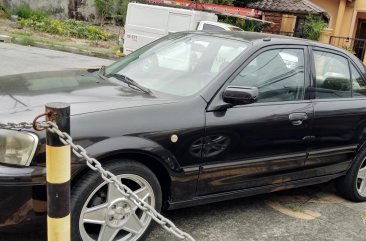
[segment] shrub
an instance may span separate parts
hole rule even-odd
[[[101,25],[103,25],[105,20],[108,19],[112,19],[114,24],[118,23],[122,25],[123,25],[125,17],[127,12],[127,8],[129,1],[127,0],[94,0],[94,4],[101,18]]]
[[[12,13],[12,14],[16,15],[20,18],[27,19],[36,19],[38,20],[43,19],[48,17],[48,13],[47,12],[42,10],[38,10],[32,9],[29,5],[25,4],[21,4],[14,7],[13,6]]]
[[[259,32],[263,30],[264,28],[268,26],[268,23],[259,22],[254,20],[249,20],[239,21],[234,17],[227,16],[223,17],[220,16],[219,18],[219,22],[221,22],[233,25],[238,27],[244,30],[245,31],[255,32]]]
[[[20,41],[21,44],[23,45],[27,45],[31,46],[35,44],[34,38],[33,40],[31,37],[23,37]]]
[[[304,36],[306,39],[313,40],[317,40],[319,39],[321,30],[322,30],[327,27],[327,23],[319,16],[316,16],[311,14],[306,17],[306,21],[303,27]]]
[[[20,28],[24,27],[28,27],[36,31],[65,36],[72,37],[80,38],[84,38],[90,40],[108,40],[108,33],[102,29],[96,26],[94,26],[86,22],[71,19],[67,20],[61,20],[49,18],[37,19],[32,18],[28,19],[20,18],[17,22],[18,27]]]
[[[8,18],[10,17],[10,15],[6,8],[0,3],[0,17],[3,17],[1,16]]]

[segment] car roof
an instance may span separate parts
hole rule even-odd
[[[200,22],[205,23],[221,27],[231,28],[233,27],[241,29],[239,27],[229,24],[221,22],[207,21],[202,21]]]
[[[229,38],[249,42],[253,44],[253,45],[260,44],[264,42],[268,42],[275,41],[277,45],[278,43],[288,44],[298,44],[318,46],[324,46],[328,48],[333,48],[339,50],[340,48],[333,46],[310,40],[281,35],[278,35],[266,33],[251,32],[245,31],[241,32],[227,31],[198,31],[193,33],[203,34],[208,35]]]
[[[361,61],[354,55],[348,51],[342,48],[328,44],[325,44],[320,42],[304,39],[287,36],[279,35],[264,33],[253,32],[243,31],[197,31],[193,32],[193,30],[191,33],[201,34],[220,37],[226,38],[248,42],[254,45],[268,45],[275,44],[288,45],[292,45],[297,44],[324,48],[336,51],[336,52],[340,52],[350,57],[352,60],[365,68]]]

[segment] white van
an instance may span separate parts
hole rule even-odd
[[[214,13],[185,9],[136,3],[129,3],[128,6],[123,43],[123,51],[126,55],[147,44],[155,40],[174,32],[194,30],[217,30],[240,31],[240,28],[226,24],[217,22],[218,18]]]

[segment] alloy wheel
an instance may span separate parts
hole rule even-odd
[[[87,241],[134,241],[139,239],[144,233],[148,227],[151,221],[151,217],[138,208],[134,203],[126,199],[111,183],[103,182],[88,197],[80,213],[79,226],[80,233],[82,240]],[[153,190],[151,186],[145,179],[140,176],[132,174],[123,174],[116,177],[124,184],[128,186],[138,197],[142,199],[150,205],[155,207],[155,198]]]
[[[366,158],[361,165],[358,172],[357,177],[356,184],[357,190],[360,196],[365,197],[366,197]]]

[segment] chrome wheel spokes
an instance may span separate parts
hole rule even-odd
[[[123,197],[113,184],[104,182],[94,190],[94,191],[88,198],[81,212],[79,226],[82,239],[86,241],[134,241],[141,237],[151,222],[151,218],[140,210],[137,205]],[[137,196],[149,204],[155,207],[155,199],[152,187],[150,185],[145,179],[139,176],[131,174],[125,174],[117,176],[123,183],[131,188]]]
[[[364,197],[366,197],[366,162],[364,159],[364,164],[363,162],[358,172],[356,183],[357,187],[358,194]]]

